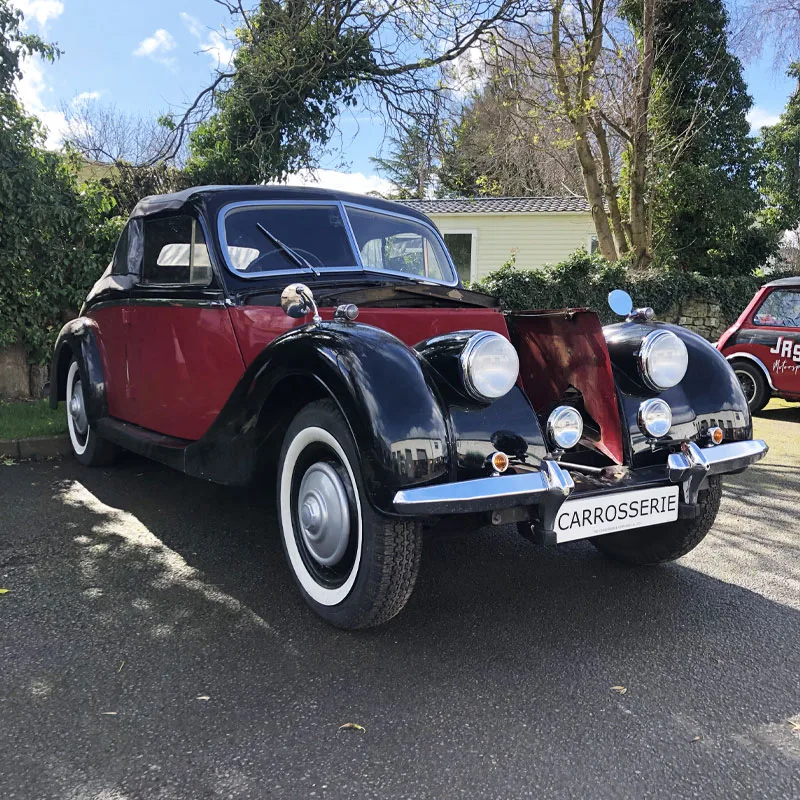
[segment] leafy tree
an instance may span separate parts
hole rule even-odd
[[[77,184],[77,173],[80,163],[76,155],[64,156],[41,149],[44,133],[38,121],[25,114],[14,91],[15,82],[21,75],[23,58],[38,56],[51,60],[59,54],[55,47],[20,30],[23,15],[10,7],[7,0],[0,0],[0,243],[0,348],[21,341],[32,361],[46,362],[56,332],[60,327],[64,310],[77,308],[83,300],[87,286],[96,279],[108,260],[119,226],[112,220],[113,202],[101,187]]]
[[[761,182],[761,189],[766,201],[764,216],[767,224],[779,231],[796,229],[800,222],[800,62],[792,64],[787,74],[799,81],[777,125],[762,128],[762,156],[764,163]]]
[[[396,188],[391,197],[398,200],[415,199],[423,199],[431,188],[435,170],[436,146],[432,135],[425,134],[419,126],[413,126],[400,136],[390,137],[390,150],[387,158],[370,158],[382,175],[391,181]]]
[[[540,112],[540,99],[551,93],[549,87],[537,80],[538,86],[524,85],[534,78],[529,75],[513,74],[501,65],[496,64],[481,90],[462,107],[444,139],[439,174],[440,193],[451,195],[484,196],[522,196],[579,194],[583,192],[583,182],[580,168],[565,120]],[[537,102],[528,101],[530,96],[536,96]]]
[[[660,263],[708,274],[729,272],[748,273],[765,261],[775,241],[772,231],[755,223],[762,202],[756,186],[758,152],[746,116],[753,103],[744,82],[740,60],[729,50],[726,28],[728,20],[723,0],[671,0],[661,5],[656,18],[654,40],[656,52],[651,128],[655,153],[651,201],[657,253]]]
[[[152,161],[176,153],[188,135],[190,154],[186,170],[193,182],[255,182],[283,177],[289,172],[314,166],[333,135],[341,109],[365,101],[380,107],[394,122],[411,120],[425,127],[437,116],[445,91],[441,81],[441,68],[461,57],[507,21],[524,18],[536,4],[536,0],[467,0],[456,5],[446,0],[405,0],[401,3],[370,0],[331,0],[322,4],[312,0],[261,0],[251,12],[242,3],[223,0],[236,21],[235,52],[231,67],[222,69],[181,115],[170,120],[173,135],[168,144]]]

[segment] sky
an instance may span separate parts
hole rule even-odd
[[[48,130],[48,146],[57,147],[65,126],[63,109],[74,103],[97,101],[112,103],[125,113],[152,117],[187,104],[208,83],[216,67],[227,62],[231,54],[230,45],[220,31],[231,21],[221,5],[211,0],[11,0],[25,15],[27,29],[58,45],[64,53],[53,65],[29,60],[19,92],[26,109],[40,117]],[[333,141],[334,152],[322,158],[321,168],[315,175],[299,174],[289,180],[294,183],[318,182],[326,186],[358,192],[386,191],[390,184],[377,174],[369,157],[378,155],[386,135],[381,121],[362,109],[348,110],[340,121],[341,134]],[[772,52],[765,52],[759,61],[747,64],[744,75],[755,104],[749,117],[753,130],[776,122],[792,90],[793,82],[774,69]]]

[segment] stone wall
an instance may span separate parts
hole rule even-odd
[[[44,396],[44,388],[49,378],[49,371],[47,367],[31,366],[28,362],[25,351],[20,343],[9,348],[0,348],[0,398],[13,399],[21,399],[40,398]]]
[[[717,340],[722,333],[728,328],[729,324],[723,319],[721,307],[717,304],[698,298],[688,298],[662,317],[664,319],[688,328],[712,342]]]

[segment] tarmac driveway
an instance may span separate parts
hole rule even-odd
[[[406,612],[384,628],[357,634],[339,632],[318,621],[297,596],[283,558],[266,485],[261,498],[195,481],[131,456],[111,470],[87,470],[70,461],[0,466],[0,587],[11,590],[0,597],[0,797],[33,799],[290,798],[800,797],[800,408],[774,404],[758,419],[756,432],[773,446],[767,460],[729,482],[719,523],[699,549],[674,565],[634,570],[605,561],[585,542],[540,550],[505,528],[427,540],[421,579]],[[337,730],[352,721],[367,731]]]

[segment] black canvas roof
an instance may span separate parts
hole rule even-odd
[[[131,217],[146,217],[158,215],[167,212],[178,212],[202,206],[212,213],[228,203],[266,200],[295,200],[312,201],[317,200],[334,201],[357,204],[421,219],[431,224],[424,214],[405,205],[371,196],[343,192],[311,186],[265,185],[267,186],[204,186],[194,187],[172,194],[148,196],[139,201],[132,213]]]

